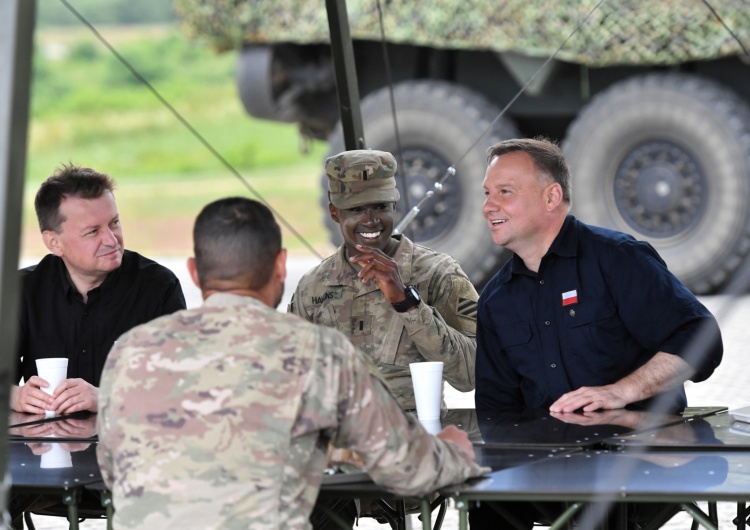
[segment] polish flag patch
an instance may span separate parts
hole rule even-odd
[[[562,293],[562,305],[563,307],[574,304],[578,303],[578,299],[577,290],[574,290]]]

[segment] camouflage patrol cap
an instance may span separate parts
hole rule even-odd
[[[395,175],[397,164],[395,159],[391,153],[375,150],[353,150],[343,152],[325,159],[325,170],[329,180],[330,201],[336,208],[347,209],[366,204],[386,202],[398,202],[400,195],[396,186]]]

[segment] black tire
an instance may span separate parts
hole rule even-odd
[[[736,94],[714,82],[688,74],[667,73],[639,76],[614,85],[596,97],[572,124],[563,145],[573,176],[573,211],[582,221],[623,231],[652,244],[678,278],[697,294],[716,292],[726,284],[744,261],[750,248],[750,108]]]
[[[507,259],[511,253],[493,243],[481,211],[483,202],[482,183],[486,167],[487,148],[502,139],[516,137],[518,133],[513,123],[503,117],[490,127],[500,110],[483,97],[468,89],[442,81],[411,81],[397,84],[394,88],[396,112],[403,157],[403,168],[398,169],[397,180],[402,197],[397,207],[403,216],[407,210],[403,187],[403,174],[407,182],[409,208],[415,206],[428,190],[433,189],[434,182],[441,179],[450,165],[455,164],[456,174],[445,179],[442,193],[437,193],[423,207],[419,215],[404,232],[409,238],[432,249],[449,254],[457,260],[474,284],[481,287]],[[385,87],[368,95],[360,104],[367,147],[391,152],[398,156],[389,92]],[[329,155],[345,150],[340,123],[329,140]],[[342,241],[340,227],[327,216],[327,195],[323,199],[331,241],[337,245]],[[327,187],[327,178],[323,174],[323,181]],[[481,137],[476,146],[470,146]]]

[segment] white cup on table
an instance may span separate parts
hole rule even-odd
[[[70,452],[63,448],[59,442],[47,444],[50,446],[50,450],[42,454],[41,457],[40,468],[45,469],[55,469],[72,467],[72,456]]]
[[[420,423],[429,434],[436,435],[440,433],[442,429],[440,418],[435,420],[420,420],[419,419]]]
[[[440,419],[443,381],[442,383],[443,362],[419,362],[409,364],[413,384],[418,418],[422,423],[426,422],[430,422],[429,427],[434,430],[434,421]]]
[[[48,386],[42,389],[45,393],[52,395],[59,384],[67,378],[67,374],[68,358],[46,358],[36,360],[37,372],[39,377],[47,381]],[[45,411],[45,416],[54,416],[54,411]]]

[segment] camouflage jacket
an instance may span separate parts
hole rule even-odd
[[[429,436],[415,419],[403,413],[384,383],[368,369],[366,361],[339,332],[305,323],[294,316],[281,313],[252,298],[215,293],[199,308],[183,311],[143,324],[120,337],[107,360],[100,387],[98,460],[106,483],[113,493],[115,529],[144,528],[305,529],[319,489],[329,442],[358,452],[374,480],[403,495],[421,495],[448,484],[460,482],[483,471],[455,445]]]
[[[345,246],[303,276],[298,285],[288,309],[312,322],[336,328],[349,337],[352,343],[372,358],[404,408],[416,408],[408,363],[423,361],[444,361],[443,378],[459,391],[470,391],[475,387],[476,317],[478,294],[454,258],[413,243],[407,238],[402,236],[393,258],[398,264],[403,284],[415,285],[423,300],[416,310],[397,313],[374,283],[363,284],[357,276],[358,271],[347,259]]]

